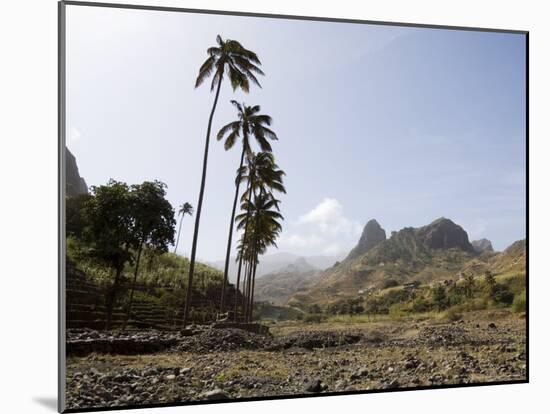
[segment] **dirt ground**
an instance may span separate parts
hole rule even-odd
[[[485,311],[465,315],[463,320],[452,322],[434,318],[396,321],[391,320],[367,323],[278,324],[271,326],[271,336],[266,337],[235,330],[210,330],[194,336],[177,338],[177,345],[155,353],[139,355],[118,355],[93,353],[79,357],[70,356],[67,361],[67,408],[82,408],[181,402],[196,400],[215,400],[359,390],[390,389],[424,386],[522,380],[526,379],[526,329],[524,316],[502,311]]]

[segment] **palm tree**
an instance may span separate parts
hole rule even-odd
[[[279,192],[286,193],[286,190],[283,184],[284,171],[280,170],[272,153],[264,152],[249,156],[246,165],[242,167],[238,174],[237,179],[247,182],[247,189],[241,198],[244,208],[252,208],[252,204],[244,204],[254,198],[256,193],[265,194],[274,199],[272,195],[268,190],[274,190]],[[250,218],[252,211],[247,210],[242,228],[244,232],[241,239],[241,243],[238,257],[237,288],[237,295],[240,282],[243,261],[247,264],[249,260],[244,253],[244,244],[251,244],[249,240],[251,234],[249,231]],[[251,266],[245,267],[245,281],[248,282],[248,273]],[[235,302],[235,315],[237,315],[238,307],[237,299]],[[246,289],[242,291],[246,297],[247,292]],[[274,205],[278,206],[278,202]]]
[[[176,243],[174,249],[174,253],[176,253],[179,242],[181,232],[181,228],[184,216],[187,214],[191,216],[192,216],[193,212],[193,208],[191,204],[187,202],[184,203],[184,204],[180,206],[178,212],[178,216],[182,215],[181,216],[180,222],[179,224],[177,238]]]
[[[208,57],[201,66],[195,84],[195,88],[199,87],[209,76],[213,74],[210,90],[216,89],[215,97],[208,121],[203,159],[202,174],[196,213],[190,260],[186,298],[183,319],[183,327],[186,328],[192,295],[192,283],[194,274],[196,251],[200,222],[201,213],[206,177],[210,135],[213,118],[217,104],[224,75],[228,77],[234,92],[238,87],[245,92],[249,92],[250,82],[260,86],[255,74],[264,75],[258,65],[262,64],[255,53],[246,49],[237,41],[228,39],[224,41],[219,34],[216,38],[217,46],[208,48],[207,51]]]
[[[240,176],[243,167],[245,155],[246,154],[250,157],[252,153],[249,139],[251,136],[255,138],[262,151],[271,153],[272,149],[267,139],[277,140],[277,136],[272,130],[267,127],[271,125],[272,120],[270,116],[259,114],[261,109],[259,105],[253,106],[247,106],[232,100],[231,103],[236,107],[238,114],[238,120],[230,123],[221,128],[217,136],[218,141],[225,138],[224,147],[226,151],[232,149],[240,136],[242,139],[242,147],[239,167],[237,171],[237,176],[228,237],[224,270],[224,276],[222,288],[220,310],[223,313],[225,309],[225,291],[227,283],[233,231],[233,227],[241,181]]]
[[[250,322],[252,318],[252,312],[254,292],[255,278],[259,255],[263,254],[269,246],[276,246],[276,239],[280,233],[282,227],[279,220],[285,220],[279,211],[279,200],[275,199],[273,195],[264,188],[255,196],[253,201],[245,200],[242,204],[242,210],[247,212],[239,214],[236,218],[237,224],[239,229],[249,228],[243,235],[240,245],[241,250],[240,255],[247,260],[247,269],[245,273],[244,304],[244,318],[245,322]]]

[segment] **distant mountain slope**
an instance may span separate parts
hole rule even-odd
[[[427,225],[419,228],[408,227],[393,233],[389,239],[381,241],[360,256],[349,255],[343,262],[328,269],[321,275],[318,282],[307,291],[294,294],[288,303],[297,306],[304,303],[330,303],[342,298],[356,296],[359,290],[369,288],[380,288],[391,280],[395,283],[400,284],[416,281],[427,283],[432,281],[459,277],[460,272],[469,266],[473,268],[478,267],[476,273],[488,268],[500,272],[515,265],[519,269],[522,265],[516,255],[522,248],[514,245],[507,249],[508,253],[496,254],[488,252],[479,255],[470,242],[466,231],[460,226],[446,218],[440,218]]]
[[[527,256],[527,251],[526,240],[522,239],[515,242],[502,252],[492,257],[489,261],[489,267],[492,272],[497,273],[520,272],[526,272]]]
[[[494,251],[491,241],[487,239],[483,238],[483,239],[472,241],[472,245],[477,253],[492,252]]]
[[[304,259],[307,263],[307,264],[315,269],[322,270],[326,269],[334,265],[335,262],[342,260],[343,256],[324,256],[320,255],[316,256],[306,256],[304,257],[289,253],[283,252],[276,252],[278,253],[263,255],[260,259],[256,273],[258,278],[266,274],[284,272],[287,266],[296,264],[297,260]],[[230,261],[229,272],[229,280],[235,282],[237,278],[237,264],[233,256]],[[225,263],[222,259],[214,262],[209,262],[208,264],[222,271]]]
[[[255,286],[255,300],[269,302],[278,305],[284,305],[292,295],[297,292],[306,290],[313,286],[322,272],[307,262],[305,258],[298,258],[295,262],[288,265],[279,271],[265,275],[256,279]]]
[[[526,241],[523,239],[515,242],[502,252],[486,251],[482,253],[478,256],[464,264],[461,272],[465,274],[483,275],[486,271],[490,271],[495,274],[521,273],[525,273],[526,269]]]

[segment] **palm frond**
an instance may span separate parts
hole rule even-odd
[[[214,68],[215,61],[215,57],[211,56],[210,57],[206,59],[204,63],[200,66],[199,73],[196,80],[195,87],[196,88],[200,86],[204,81],[204,80],[210,76]]]
[[[217,139],[218,141],[222,139],[230,130],[234,131],[239,129],[240,125],[240,121],[235,121],[227,124],[220,129],[217,135]]]
[[[230,103],[236,107],[238,112],[241,113],[243,112],[243,107],[240,103],[235,100],[231,100]]]
[[[256,139],[262,151],[267,152],[272,152],[272,148],[268,141],[266,140],[264,136],[257,134],[256,135]]]
[[[239,129],[235,129],[228,135],[224,143],[224,148],[226,151],[232,148],[234,145],[238,136],[239,136]]]
[[[249,93],[249,82],[245,74],[232,65],[227,65],[226,72],[230,80],[232,87],[234,91],[238,88],[242,89],[244,92]]]
[[[220,48],[216,47],[211,47],[207,49],[207,54],[213,57],[216,56],[220,56],[222,52]]]
[[[278,138],[275,132],[269,128],[268,128],[264,126],[260,126],[262,133],[264,136],[272,140],[278,140]]]
[[[258,125],[263,126],[263,124],[270,126],[272,122],[272,118],[268,115],[262,114],[258,115],[255,115],[251,117],[251,122]]]

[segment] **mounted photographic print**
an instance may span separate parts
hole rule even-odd
[[[527,101],[528,32],[207,11],[66,1],[59,3],[60,309],[59,410],[68,412],[496,384],[528,382]]]

